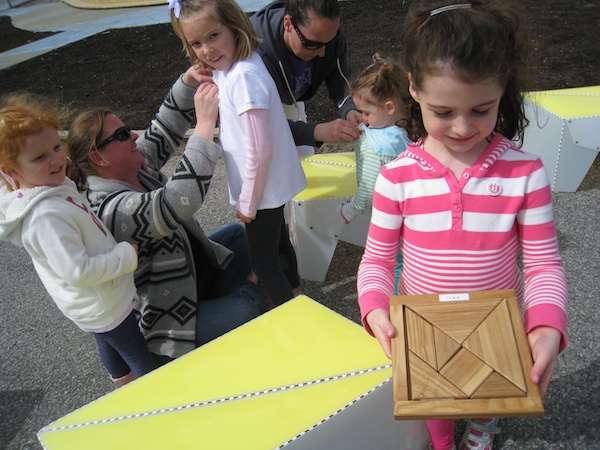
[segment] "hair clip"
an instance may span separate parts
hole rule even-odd
[[[173,9],[173,10],[175,17],[179,19],[181,11],[182,4],[182,0],[169,0],[168,3],[169,9]]]
[[[456,4],[444,6],[433,10],[430,12],[430,16],[434,16],[441,13],[453,10],[460,9],[470,9],[472,8],[472,4],[468,3],[466,4]]]
[[[376,63],[379,60],[378,57],[377,53],[376,53],[372,55],[371,60],[372,58],[372,63]]]

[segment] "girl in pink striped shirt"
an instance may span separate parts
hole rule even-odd
[[[511,289],[517,292],[524,311],[524,323],[534,362],[530,376],[544,395],[555,367],[557,356],[567,345],[566,324],[567,291],[565,274],[559,254],[553,217],[551,192],[548,177],[539,158],[518,149],[512,140],[521,141],[527,120],[524,116],[521,77],[526,55],[519,27],[519,18],[506,2],[484,1],[451,5],[438,1],[421,1],[407,13],[404,30],[402,63],[410,83],[406,101],[408,108],[406,129],[414,141],[400,157],[383,167],[376,183],[371,223],[364,255],[358,271],[359,302],[364,326],[380,343],[387,356],[391,358],[391,338],[397,333],[389,319],[389,299],[394,289],[394,270],[398,249],[402,251],[404,263],[398,288],[405,295]],[[469,421],[460,449],[491,449],[494,437],[499,431],[496,419]],[[454,449],[454,420],[427,420],[434,450]],[[516,265],[519,253],[522,257],[522,270]]]

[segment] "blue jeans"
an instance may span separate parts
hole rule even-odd
[[[251,270],[248,243],[244,227],[235,223],[222,227],[207,237],[213,241],[225,246],[234,252],[234,257],[226,269],[216,271],[213,289],[209,300],[199,300],[197,305],[196,326],[196,346],[200,346],[264,313],[267,309],[264,293],[256,284],[247,280]]]
[[[139,328],[137,320],[133,311],[132,311],[121,324],[114,329],[110,331],[102,333],[92,333],[97,343],[100,357],[104,365],[113,378],[119,378],[125,376],[131,371],[138,378],[158,367],[157,363],[151,354],[148,348],[145,340]]]

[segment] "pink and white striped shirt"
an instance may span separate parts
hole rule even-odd
[[[397,248],[403,252],[403,265],[399,288],[400,295],[467,292],[483,290],[514,289],[523,307],[526,334],[538,326],[550,326],[562,332],[561,352],[567,344],[566,324],[567,290],[565,273],[560,259],[553,217],[551,192],[548,177],[540,159],[516,148],[510,140],[497,133],[487,148],[473,166],[465,170],[459,180],[418,144],[412,144],[397,159],[383,167],[375,187],[372,216],[365,251],[358,272],[358,293],[363,325],[371,332],[365,320],[366,315],[375,308],[389,309],[389,297],[393,294]],[[520,251],[522,255],[522,272],[516,262]]]

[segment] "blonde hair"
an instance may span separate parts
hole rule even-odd
[[[404,107],[403,92],[408,91],[408,82],[406,76],[398,64],[389,59],[382,58],[378,52],[373,57],[373,62],[361,72],[351,81],[350,86],[349,93],[351,97],[357,96],[359,92],[364,89],[368,91],[370,98],[364,98],[363,100],[376,106],[380,106],[389,100],[395,101],[399,112],[401,116],[405,116]],[[398,122],[397,125],[402,126]]]
[[[181,20],[185,20],[186,16],[196,13],[201,13],[227,27],[232,31],[236,41],[236,48],[234,56],[234,62],[249,58],[258,46],[261,40],[252,26],[248,17],[235,0],[187,0],[182,2],[179,17],[176,17],[174,10],[170,9],[172,28],[183,44],[183,50],[192,63],[203,67],[207,66],[199,60],[184,34],[181,25]]]
[[[67,168],[67,174],[69,178],[75,182],[79,190],[83,190],[87,188],[87,177],[90,175],[98,175],[96,166],[91,161],[89,157],[90,153],[97,148],[102,139],[102,133],[106,116],[116,113],[109,109],[100,107],[88,110],[81,113],[74,119],[70,127],[67,142],[68,149],[71,161]]]
[[[60,105],[57,101],[23,91],[18,91],[6,95],[0,101],[0,166],[3,170],[15,168],[17,158],[21,151],[25,149],[27,137],[40,132],[45,128],[49,127],[59,131],[62,127],[62,123],[67,120],[70,114],[68,107]]]

